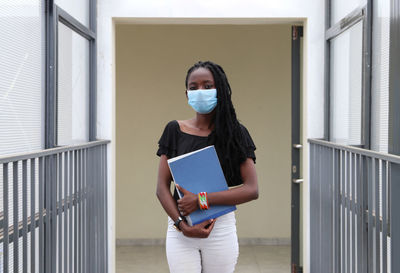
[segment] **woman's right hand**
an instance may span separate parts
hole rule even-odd
[[[180,225],[180,227],[184,235],[188,237],[197,238],[207,238],[211,232],[214,226],[216,220],[214,219],[210,219],[212,220],[207,220],[201,223],[197,224],[193,226],[189,226],[189,225],[182,221]]]

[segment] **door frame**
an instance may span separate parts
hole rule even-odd
[[[302,148],[300,132],[301,124],[301,73],[301,38],[303,35],[303,27],[294,25],[292,26],[291,53],[291,80],[292,86],[291,107],[292,113],[291,132],[292,136],[291,145],[291,207],[291,273],[298,273],[303,272],[300,259],[300,216],[301,212],[300,208],[301,204],[300,195],[300,188],[303,181],[300,172],[302,166],[300,161]]]

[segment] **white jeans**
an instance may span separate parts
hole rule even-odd
[[[208,238],[190,238],[185,236],[174,228],[172,219],[168,216],[168,227],[166,239],[166,251],[170,272],[175,273],[230,273],[234,272],[239,252],[237,235],[236,230],[236,221],[234,212],[232,212],[217,218],[214,226]]]

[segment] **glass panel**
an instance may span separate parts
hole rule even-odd
[[[372,64],[371,117],[371,149],[386,153],[388,152],[388,136],[389,114],[389,59],[390,37],[390,0],[378,0],[374,2],[373,14],[372,49]]]
[[[333,25],[338,22],[345,17],[354,10],[359,7],[361,7],[367,4],[367,0],[332,0],[331,3],[331,25]]]
[[[331,105],[331,120],[330,137],[331,141],[348,145],[361,145],[362,113],[362,37],[362,22],[359,22],[348,30],[331,40],[331,75],[330,79]]]
[[[58,34],[58,71],[57,116],[57,141],[58,145],[66,145],[76,143],[87,142],[89,139],[89,41],[84,38],[59,21]]]
[[[89,28],[89,1],[91,0],[54,0],[55,4],[64,10],[84,25]]]
[[[44,148],[44,105],[44,93],[42,83],[45,75],[41,69],[44,65],[44,43],[43,19],[41,1],[37,0],[1,0],[0,5],[0,108],[0,155],[15,153],[27,152]]]

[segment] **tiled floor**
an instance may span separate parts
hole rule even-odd
[[[261,272],[266,273],[290,273],[290,246],[240,246],[240,253],[235,272],[240,273],[257,273]],[[116,252],[116,263],[117,273],[143,272],[144,273],[165,273],[169,272],[165,254],[165,246],[118,246]]]

